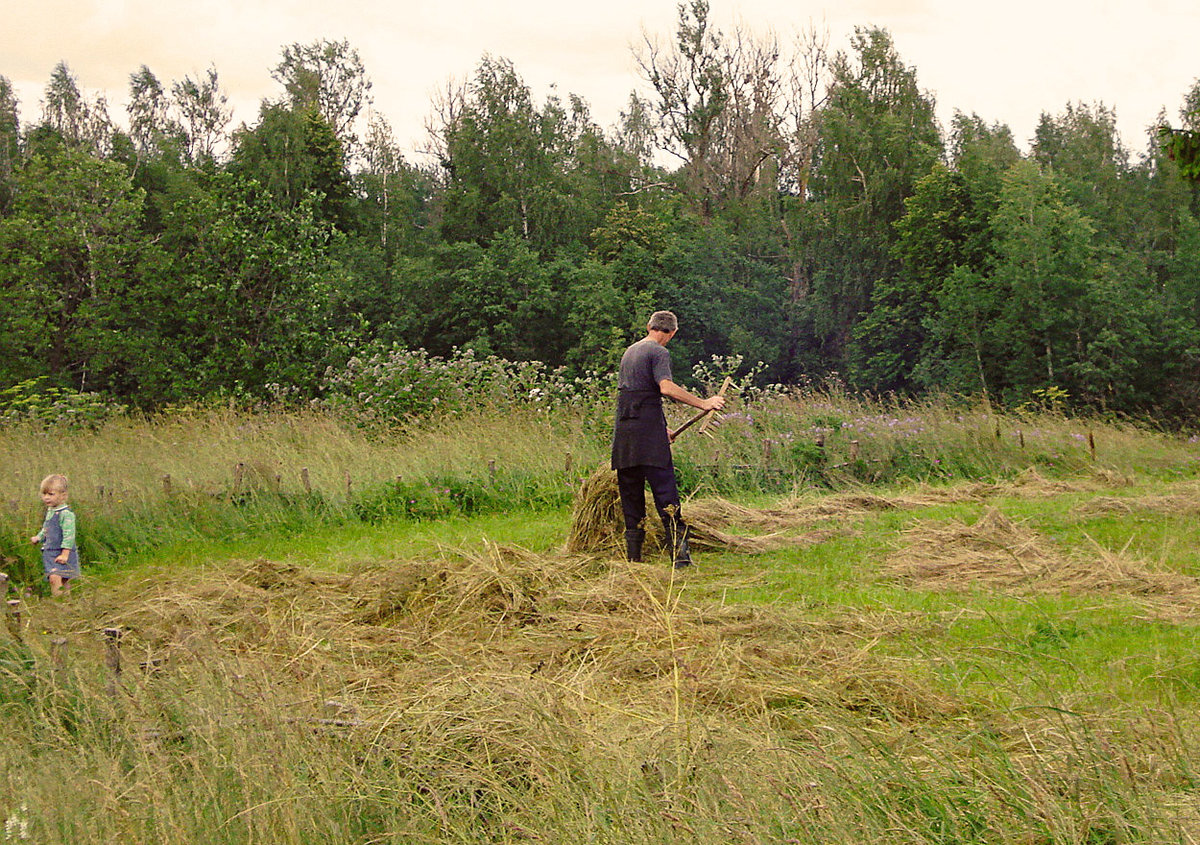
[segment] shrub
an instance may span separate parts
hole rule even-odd
[[[73,429],[94,428],[111,418],[125,413],[128,407],[98,393],[79,391],[48,385],[45,375],[20,382],[0,392],[0,424],[29,423],[43,427],[63,427]]]
[[[423,349],[409,350],[395,345],[353,357],[341,371],[328,370],[324,378],[325,405],[360,426],[376,430],[401,427],[440,416],[460,416],[483,407],[506,409],[517,407],[542,411],[579,403],[593,404],[610,398],[615,389],[615,375],[590,374],[582,378],[569,378],[563,368],[552,369],[540,361],[511,362],[495,356],[478,357],[472,350],[455,349],[449,358],[431,355]]]

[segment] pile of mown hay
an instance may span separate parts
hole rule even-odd
[[[104,665],[98,626],[123,628],[122,651],[132,660],[156,667],[151,675],[128,671],[121,682],[135,687],[198,682],[202,674],[225,691],[231,709],[244,699],[285,722],[324,725],[333,706],[339,727],[369,731],[374,743],[402,743],[414,725],[437,713],[454,719],[505,717],[508,708],[553,708],[569,724],[602,722],[629,732],[679,710],[737,717],[796,707],[829,707],[893,721],[939,718],[959,712],[959,700],[936,690],[930,681],[862,646],[897,619],[874,620],[866,613],[811,623],[790,608],[722,607],[686,603],[671,568],[581,556],[540,556],[518,549],[489,546],[479,553],[461,553],[435,561],[366,566],[346,574],[315,571],[263,560],[104,587],[82,602],[41,602],[31,609],[35,624],[48,638],[66,636],[70,660]],[[205,715],[218,721],[243,719],[243,713]]]
[[[567,553],[610,553],[615,555],[623,546],[623,517],[620,504],[616,472],[601,467],[581,483],[573,499],[566,545]],[[646,513],[653,513],[653,507],[649,506]]]
[[[896,577],[934,588],[972,587],[984,583],[998,587],[1023,585],[1042,581],[1063,567],[1063,560],[1041,537],[1021,524],[1015,523],[995,508],[987,508],[977,522],[969,524],[956,520],[941,522],[920,521],[904,532],[905,547],[885,561],[888,571]]]
[[[1014,522],[998,510],[988,507],[973,525],[958,520],[917,522],[903,534],[904,547],[885,559],[885,569],[894,577],[934,589],[972,589],[980,585],[1002,590],[1082,593],[1099,591],[1120,592],[1135,596],[1157,597],[1193,605],[1200,599],[1200,581],[1180,573],[1155,570],[1143,562],[1094,544],[1093,555],[1063,554],[1052,542],[1020,522]]]
[[[828,532],[810,533],[804,536],[782,533],[810,522],[806,514],[792,514],[786,509],[756,510],[739,506],[722,499],[705,499],[686,502],[682,509],[683,518],[690,527],[691,544],[695,549],[757,553],[789,546],[809,544],[828,537]],[[618,556],[624,553],[624,526],[615,471],[602,466],[581,484],[573,500],[565,551],[571,554],[594,553]],[[663,548],[664,533],[648,492],[646,498],[646,518],[643,523],[647,549]],[[766,530],[768,534],[738,534],[727,530],[735,526],[739,528]]]

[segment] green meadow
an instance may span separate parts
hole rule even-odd
[[[115,418],[73,431],[14,425],[0,432],[3,555],[11,603],[0,637],[0,813],[6,842],[413,843],[1193,843],[1200,840],[1200,443],[1129,422],[1064,417],[1048,407],[1003,415],[942,400],[902,405],[810,391],[742,404],[710,437],[689,431],[675,446],[687,517],[697,524],[697,566],[675,573],[660,552],[635,565],[620,557],[615,524],[579,524],[596,507],[607,449],[607,408],[470,413],[387,433],[363,432],[316,411],[197,409]],[[46,597],[31,536],[40,520],[37,482],[52,470],[68,473],[86,571],[67,599]]]

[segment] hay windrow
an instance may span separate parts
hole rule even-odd
[[[996,486],[996,495],[1009,495],[1030,498],[1052,497],[1074,493],[1090,492],[1117,487],[1129,486],[1132,482],[1127,476],[1100,468],[1095,469],[1088,476],[1069,479],[1049,479],[1038,472],[1036,468],[1031,467],[1022,471],[1013,480]]]
[[[1200,515],[1200,491],[1189,485],[1175,492],[1165,494],[1129,497],[1098,496],[1081,505],[1076,512],[1086,517],[1114,514],[1127,515],[1138,513],[1150,513],[1181,517]]]
[[[944,486],[922,485],[902,493],[886,495],[866,490],[853,490],[819,497],[790,499],[770,508],[753,509],[715,497],[686,502],[683,516],[693,528],[693,543],[698,549],[759,553],[790,545],[820,542],[832,535],[827,531],[808,531],[802,536],[794,532],[831,522],[842,522],[882,511],[909,510],[966,502],[983,502],[1000,496],[1049,497],[1130,485],[1129,478],[1100,468],[1085,478],[1070,480],[1047,479],[1031,467],[1007,483],[968,482]],[[573,501],[566,550],[570,553],[593,553],[619,555],[623,550],[623,523],[615,472],[603,465],[582,483]],[[649,549],[662,546],[662,534],[648,495],[645,526]],[[751,535],[728,530],[733,527],[766,533]]]
[[[995,485],[981,482],[947,486],[926,485],[903,493],[885,495],[864,491],[853,491],[824,496],[815,501],[799,499],[791,500],[769,511],[789,526],[808,524],[824,521],[857,517],[878,512],[915,509],[947,504],[984,501],[997,493],[998,489]]]
[[[969,524],[958,520],[917,522],[903,534],[903,547],[884,561],[885,569],[892,577],[930,589],[951,590],[975,589],[981,586],[1009,592],[1035,591],[1077,593],[1112,592],[1157,599],[1193,607],[1200,598],[1200,582],[1183,574],[1155,569],[1140,561],[1093,543],[1089,554],[1065,554],[1051,541],[1027,526],[1025,522],[1015,522],[996,509],[988,507],[975,523]]]

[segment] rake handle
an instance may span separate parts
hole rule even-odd
[[[701,429],[702,434],[706,430],[711,422],[714,411],[710,410],[704,410],[695,415],[682,424],[679,428],[668,432],[669,440],[673,442],[681,433],[696,423],[708,417]],[[726,377],[717,395],[723,397],[726,390],[732,382],[731,377]]]
[[[711,412],[707,411],[701,411],[674,430],[669,432],[669,439],[673,441],[681,433],[693,425],[701,420]]]

